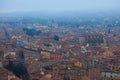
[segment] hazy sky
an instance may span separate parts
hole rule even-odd
[[[0,0],[0,12],[16,12],[31,11],[44,11],[51,12],[66,11],[106,11],[115,10],[119,9],[120,11],[120,0]]]

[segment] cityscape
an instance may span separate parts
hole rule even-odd
[[[80,12],[66,11],[65,13],[61,11],[48,13],[36,11],[34,12],[24,12],[14,13],[16,12],[10,13],[5,13],[5,10],[2,11],[4,12],[0,12],[0,80],[120,80],[120,12],[119,12],[115,10],[104,12]],[[7,7],[6,10],[7,12]],[[67,9],[66,7],[65,10]]]

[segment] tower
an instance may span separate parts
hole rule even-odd
[[[107,47],[107,42],[105,38],[106,37],[103,38],[104,42],[104,47]]]
[[[0,67],[4,67],[3,66],[2,62],[4,54],[3,50],[0,50]]]

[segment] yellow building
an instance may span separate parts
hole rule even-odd
[[[74,65],[78,67],[82,67],[82,62],[76,62]]]
[[[113,56],[113,53],[109,51],[106,51],[102,53],[104,54],[102,55],[107,56]]]
[[[41,54],[43,59],[50,59],[50,53],[48,52],[42,51]]]

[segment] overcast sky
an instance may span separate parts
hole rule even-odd
[[[5,13],[12,12],[22,12],[31,11],[35,12],[34,11],[55,12],[70,11],[94,11],[92,12],[97,11],[105,11],[116,10],[120,10],[120,0],[0,0],[0,13],[5,12]]]

